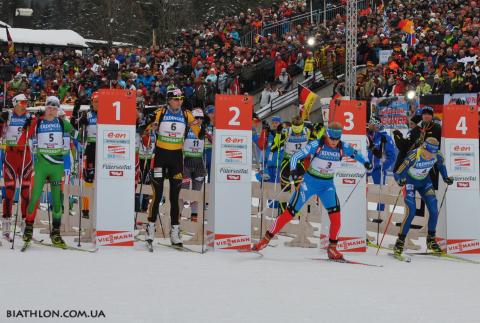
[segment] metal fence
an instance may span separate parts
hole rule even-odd
[[[323,24],[328,21],[333,20],[338,14],[345,15],[346,11],[345,6],[334,6],[323,10],[315,10],[312,12],[302,14],[265,26],[260,29],[254,29],[242,36],[242,44],[245,46],[252,46],[254,43],[257,35],[266,36],[269,34],[275,34],[279,37],[293,30],[299,25],[303,25],[312,21],[317,25]],[[372,5],[373,0],[358,0],[357,3],[359,9],[364,9]]]

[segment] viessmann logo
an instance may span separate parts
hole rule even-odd
[[[356,183],[356,179],[348,178],[343,178],[342,181],[343,184],[354,184]]]
[[[109,176],[116,177],[122,177],[124,176],[124,172],[122,171],[109,171]]]
[[[469,158],[461,157],[455,157],[454,160],[454,165],[458,167],[471,167],[471,160]]]
[[[241,176],[239,175],[227,175],[227,180],[232,180],[239,181],[241,178]]]

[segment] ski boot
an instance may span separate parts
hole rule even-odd
[[[65,243],[60,234],[60,229],[58,228],[53,228],[51,233],[50,236],[51,241],[54,246],[59,248],[66,249],[67,247],[66,243]]]
[[[395,244],[393,248],[394,256],[394,257],[398,258],[403,256],[402,255],[404,249],[405,237],[401,236],[400,235],[397,239]]]
[[[6,240],[10,242],[11,242],[12,238],[11,231],[11,219],[9,218],[3,218],[2,221],[2,237]]]
[[[82,210],[82,218],[87,219],[89,219],[89,210]]]
[[[25,243],[29,243],[32,239],[33,235],[33,223],[30,223],[26,222],[25,227],[23,233],[23,240]]]
[[[426,239],[427,245],[427,252],[430,250],[433,254],[437,255],[441,255],[443,252],[440,247],[436,241],[436,239],[435,235],[428,234]]]
[[[155,222],[149,222],[147,225],[145,235],[145,241],[150,242],[150,243],[153,242],[155,233]]]
[[[267,247],[270,241],[273,236],[270,232],[266,231],[264,238],[263,238],[257,243],[252,246],[251,250],[254,251],[259,251]]]
[[[337,249],[337,242],[330,242],[330,243],[327,249],[327,254],[329,259],[334,260],[344,260],[343,254],[339,251]]]
[[[170,233],[170,237],[171,243],[173,246],[177,246],[182,247],[183,245],[180,234],[180,229],[179,225],[172,225]]]

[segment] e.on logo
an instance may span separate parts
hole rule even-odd
[[[112,131],[107,133],[107,138],[110,139],[126,139],[127,135],[125,132],[112,132]]]
[[[226,143],[244,143],[244,139],[242,138],[238,138],[226,137],[225,140]]]
[[[471,152],[472,150],[472,146],[470,145],[456,145],[453,147],[453,151],[456,152]]]

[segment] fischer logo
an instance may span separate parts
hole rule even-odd
[[[227,180],[232,180],[239,181],[241,179],[241,175],[227,175]]]
[[[343,184],[354,184],[356,183],[356,179],[348,178],[343,178],[342,181]]]
[[[470,182],[457,182],[457,187],[460,188],[469,188],[470,186]]]
[[[122,171],[109,171],[109,176],[116,177],[122,177],[124,176],[124,172]]]

